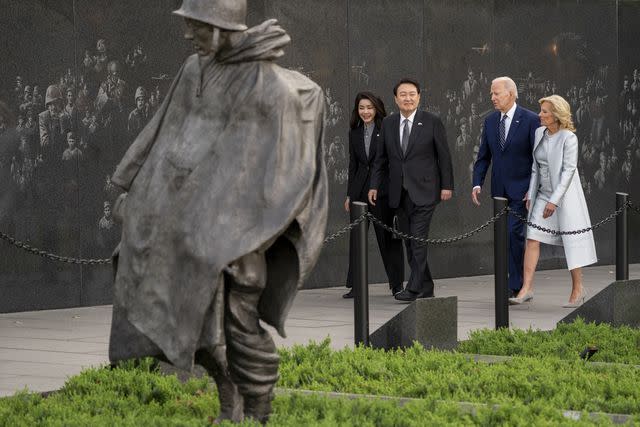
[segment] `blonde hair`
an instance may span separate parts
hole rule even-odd
[[[559,123],[560,129],[567,129],[575,133],[576,129],[572,120],[571,109],[569,103],[562,97],[556,94],[541,98],[538,102],[541,106],[545,101],[552,105],[551,111],[552,113]]]

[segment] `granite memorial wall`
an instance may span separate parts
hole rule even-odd
[[[274,16],[289,33],[293,40],[281,62],[318,82],[326,92],[326,125],[325,152],[330,184],[329,233],[347,224],[349,215],[344,211],[348,161],[348,124],[355,93],[366,88],[381,96],[389,112],[396,111],[391,88],[400,77],[413,76],[423,84],[422,106],[440,116],[446,126],[455,169],[454,200],[440,205],[433,218],[431,237],[447,237],[463,233],[485,222],[493,213],[487,190],[481,207],[474,207],[470,201],[472,163],[479,146],[483,117],[492,110],[488,93],[493,77],[509,74],[519,84],[519,104],[537,111],[539,97],[557,92],[572,104],[581,149],[579,167],[593,222],[614,211],[614,191],[627,191],[634,197],[640,184],[640,54],[636,46],[639,35],[640,3],[632,1],[571,1],[543,0],[528,4],[511,0],[476,1],[450,0],[249,0],[249,25]],[[181,1],[7,0],[1,5],[0,26],[4,43],[0,47],[0,99],[9,106],[14,118],[0,123],[0,231],[38,248],[67,257],[107,259],[117,243],[120,230],[111,215],[111,206],[119,191],[108,180],[119,159],[158,106],[185,57],[191,53],[191,44],[182,39],[183,21],[169,14]],[[65,264],[29,254],[3,242],[0,246],[0,312],[110,303],[112,274],[110,266]],[[492,232],[485,231],[465,241],[430,248],[430,261],[435,278],[492,273]],[[347,270],[348,238],[328,243],[306,287],[343,286]],[[612,222],[594,233],[601,264],[614,262],[614,230]],[[45,116],[45,101],[49,85],[57,85],[65,105],[55,125]],[[386,280],[371,229],[369,258],[371,283]],[[637,263],[640,254],[640,216],[630,213],[631,259]],[[541,258],[541,268],[564,268],[562,248],[544,248]]]

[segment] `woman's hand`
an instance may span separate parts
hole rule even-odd
[[[551,216],[552,216],[555,211],[557,206],[555,204],[548,202],[545,207],[543,214],[543,218],[545,219]]]
[[[523,199],[523,200],[525,203],[526,210],[529,211],[530,209],[530,205],[531,203],[529,197],[528,198],[528,193],[526,193]]]
[[[350,199],[351,198],[347,197],[344,203],[344,207],[346,212],[349,212],[350,210]]]

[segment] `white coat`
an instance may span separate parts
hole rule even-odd
[[[557,139],[548,145],[548,165],[553,192],[549,201],[558,207],[553,215],[558,215],[558,221],[561,231],[570,231],[591,227],[591,222],[577,168],[578,154],[578,140],[574,133],[565,129],[561,129]],[[574,235],[562,235],[562,244],[564,248],[567,265],[569,270],[595,263],[597,259],[593,231]],[[539,186],[539,176],[537,163],[534,159],[532,166],[532,173],[528,192],[528,196],[531,201],[530,208],[534,206]],[[536,130],[535,135],[534,151],[542,140],[546,127],[542,126]],[[530,209],[529,217],[531,221],[531,211],[534,209]]]

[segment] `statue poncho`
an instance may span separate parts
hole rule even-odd
[[[177,367],[191,369],[197,349],[210,349],[224,343],[220,294],[224,269],[233,261],[253,251],[267,249],[267,284],[259,304],[260,317],[284,335],[283,323],[298,288],[315,263],[322,245],[327,213],[327,186],[322,147],[324,99],[320,87],[301,74],[281,68],[271,61],[283,54],[281,48],[289,42],[289,37],[271,20],[257,27],[232,35],[231,45],[210,60],[190,55],[180,70],[158,112],[133,143],[117,168],[112,181],[129,192],[122,207],[123,227],[122,239],[115,257],[116,265],[114,308],[110,347],[111,361],[150,355],[163,355]]]

